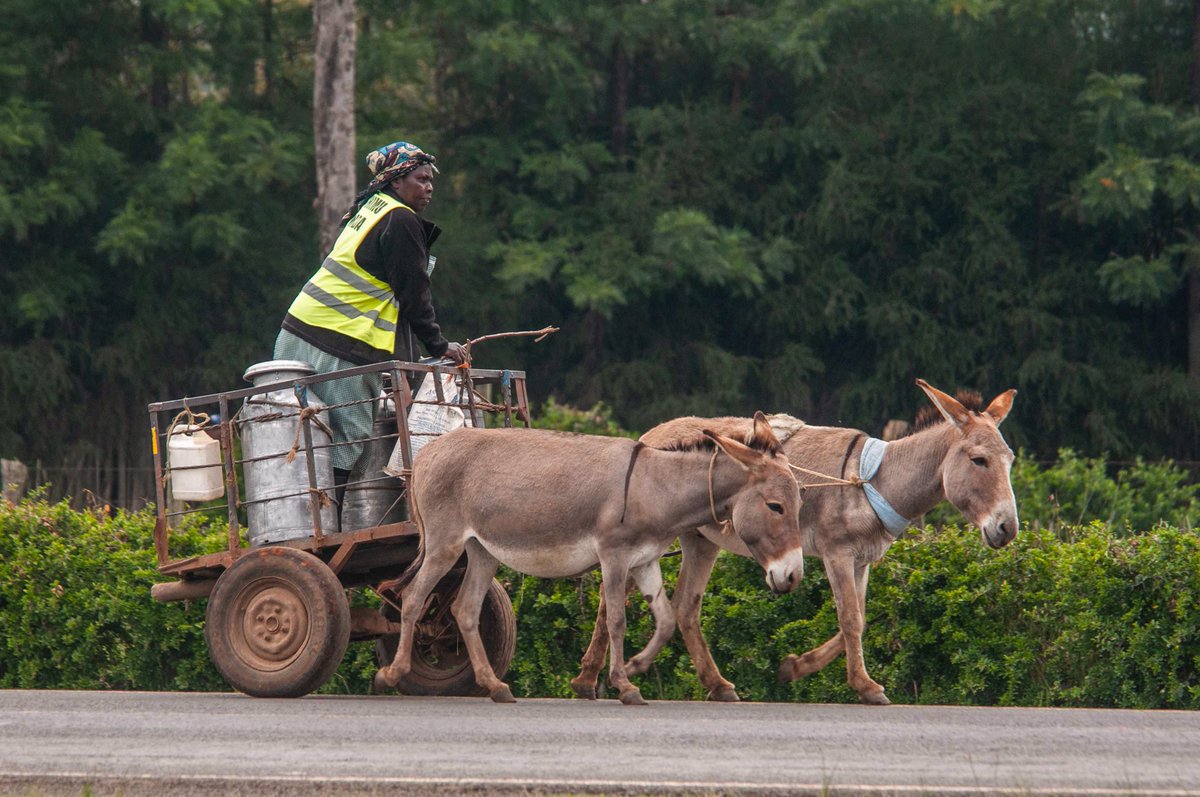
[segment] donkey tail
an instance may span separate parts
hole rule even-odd
[[[412,473],[408,479],[408,501],[411,518],[417,525],[419,536],[418,548],[415,557],[400,575],[392,579],[382,582],[377,588],[377,592],[397,600],[400,593],[415,576],[421,567],[425,556],[425,533],[415,495],[416,491]]]

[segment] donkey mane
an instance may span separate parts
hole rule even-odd
[[[660,450],[683,452],[701,450],[713,450],[716,445],[712,439],[703,434],[702,430],[697,430],[693,435],[682,438],[662,446],[654,446]],[[763,439],[754,435],[753,428],[740,441],[752,449],[773,455],[781,454],[783,449],[776,438]],[[716,428],[712,430],[721,433],[726,433],[726,430]]]
[[[697,437],[684,440],[679,440],[667,445],[663,446],[659,449],[664,451],[685,452],[700,450],[712,450],[715,446],[714,441],[703,435]]]
[[[926,403],[918,411],[915,416],[914,423],[906,436],[910,435],[941,423],[945,423],[945,419],[935,406]],[[973,413],[980,413],[984,407],[983,398],[979,391],[963,389],[959,389],[956,393],[955,398],[964,408]]]

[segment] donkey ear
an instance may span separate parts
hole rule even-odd
[[[774,432],[762,411],[756,411],[753,421],[753,429],[752,434],[747,444],[758,450],[774,453],[781,450],[781,446]]]
[[[983,412],[993,418],[998,427],[1009,413],[1012,407],[1013,401],[1017,393],[1017,389],[1011,389],[996,397]]]
[[[702,433],[710,439],[744,469],[749,470],[763,461],[763,454],[732,438],[721,435],[705,428]]]
[[[925,380],[919,378],[915,380],[918,387],[922,389],[930,400],[948,422],[959,428],[969,419],[970,413],[958,400],[928,384]]]

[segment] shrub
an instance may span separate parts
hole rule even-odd
[[[1110,706],[1137,708],[1195,708],[1200,706],[1200,544],[1195,534],[1165,525],[1137,535],[1117,537],[1102,523],[1094,523],[1055,535],[1048,529],[1024,531],[1008,548],[992,552],[982,545],[975,530],[952,527],[936,534],[929,528],[902,542],[875,572],[867,607],[871,628],[865,644],[877,678],[891,684],[893,696],[914,702],[995,705]]]
[[[601,401],[588,410],[584,410],[560,404],[552,396],[544,405],[532,422],[533,427],[567,432],[636,438],[638,433],[622,429],[612,417],[612,410]]]
[[[1138,463],[1110,477],[1099,460],[1084,460],[1065,450],[1057,464],[1044,470],[1022,456],[1012,477],[1027,526],[1012,544],[996,552],[985,547],[974,529],[930,523],[904,537],[875,568],[868,596],[864,652],[868,667],[895,702],[998,705],[1200,708],[1200,540],[1194,532],[1198,496],[1175,465]],[[77,512],[35,494],[18,504],[0,503],[0,687],[180,690],[229,690],[208,661],[203,632],[205,601],[163,604],[150,599],[150,586],[160,579],[152,543],[153,513]],[[749,559],[723,554],[717,562],[704,603],[702,625],[719,666],[745,699],[839,702],[858,700],[845,681],[844,659],[799,682],[779,685],[774,674],[784,655],[818,646],[837,631],[836,611],[823,571],[814,559],[797,591],[775,597],[764,587],[761,569]],[[549,581],[501,570],[518,616],[517,652],[508,678],[519,696],[566,696],[594,623],[599,575]],[[678,635],[637,682],[648,699],[700,699],[705,696]],[[366,693],[376,667],[372,643],[354,643],[323,692]],[[226,529],[192,518],[172,531],[173,558],[223,549]],[[585,413],[551,404],[543,425],[612,430],[616,426],[601,405]],[[636,591],[626,600],[629,654],[649,640],[654,621]],[[667,589],[673,588],[679,559],[662,560]],[[360,590],[352,595],[353,605],[377,606],[374,597]]]
[[[160,580],[151,536],[155,518],[149,510],[110,516],[104,511],[72,511],[66,501],[51,505],[37,492],[18,504],[0,503],[0,686],[26,688],[201,690],[227,688],[207,660],[203,632],[203,604],[159,603],[150,598],[150,586]],[[173,536],[173,553],[184,557],[221,546],[224,530],[210,531],[195,523],[184,523]]]

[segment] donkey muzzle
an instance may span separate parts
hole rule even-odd
[[[765,579],[768,586],[775,594],[782,594],[792,591],[802,580],[804,572],[803,557],[801,552],[798,550],[780,559],[773,562],[765,568]]]
[[[1018,520],[1016,514],[998,513],[989,517],[980,527],[984,541],[991,549],[999,549],[1010,543],[1016,536],[1019,530]]]

